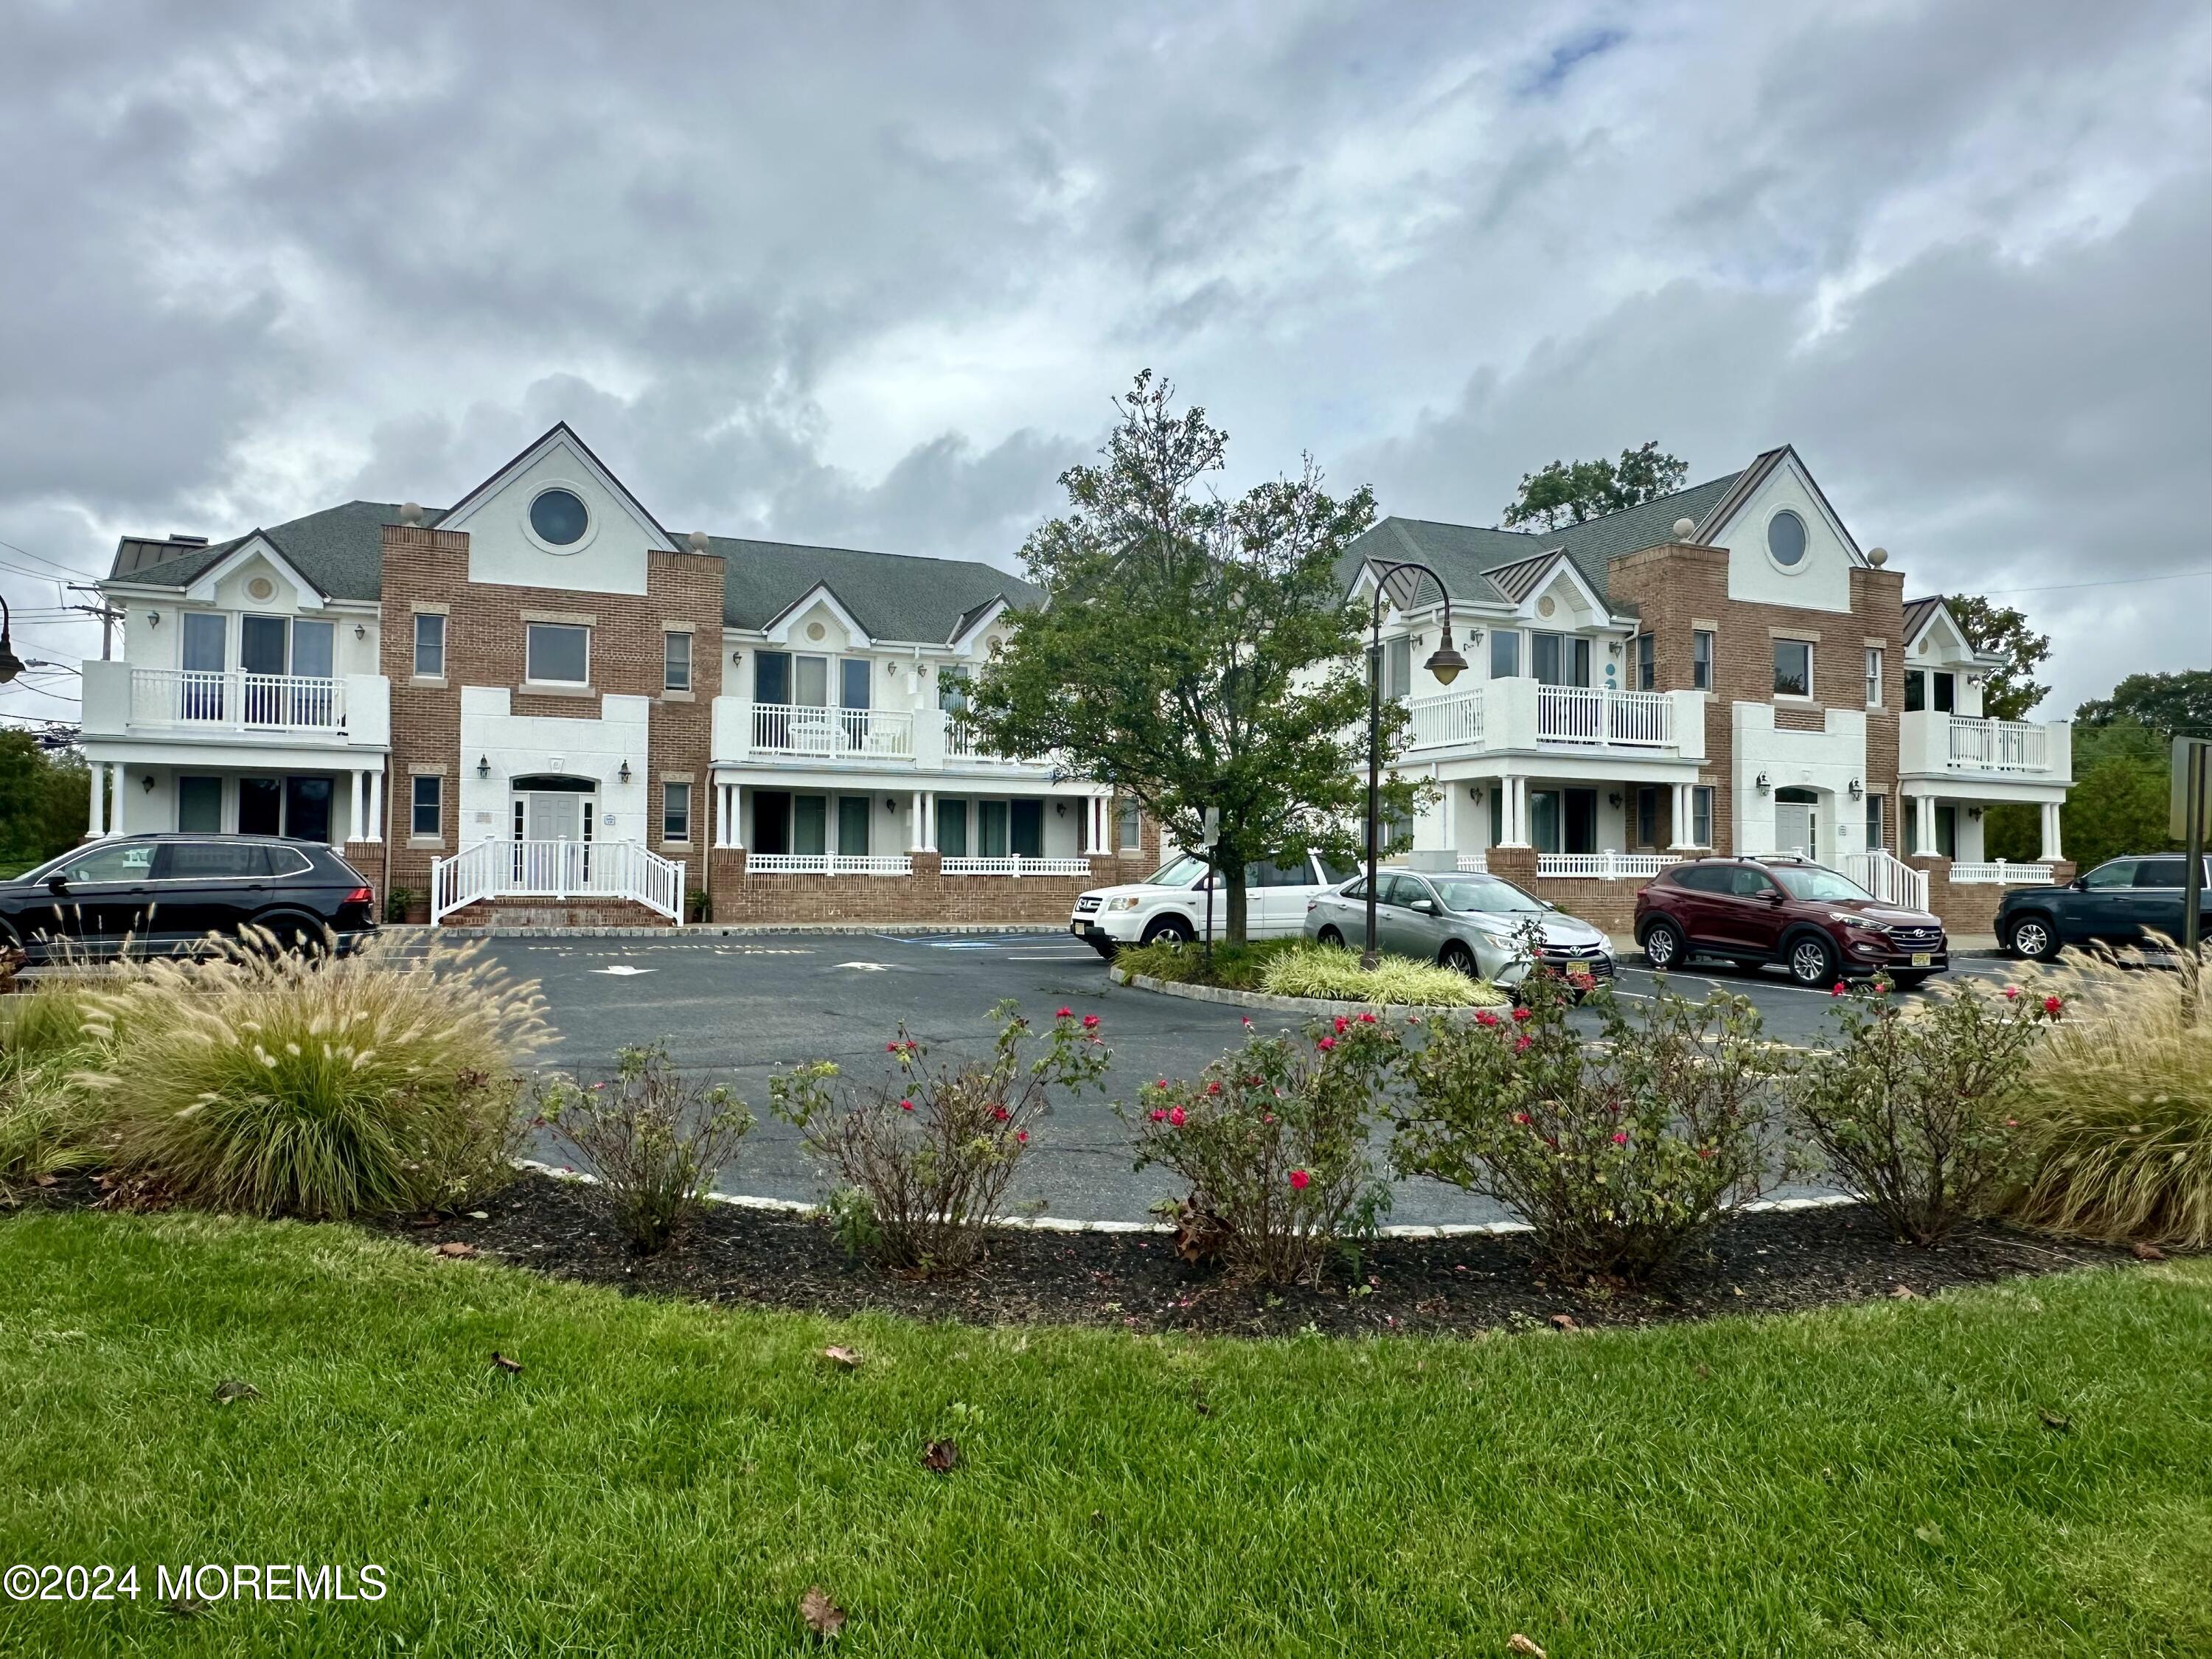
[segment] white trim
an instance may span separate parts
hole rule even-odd
[[[539,481],[521,508],[520,527],[525,538],[541,551],[554,556],[570,556],[581,553],[595,540],[601,526],[598,516],[592,513],[584,486],[577,481],[559,477],[550,477]],[[586,519],[585,531],[575,541],[564,544],[550,542],[538,532],[531,519],[536,501],[547,493],[558,489],[571,495],[583,509]]]
[[[957,630],[946,643],[957,647],[965,640],[986,629],[1014,608],[1002,593],[988,606],[982,615],[965,628]],[[972,655],[972,652],[963,652],[963,655]]]
[[[1760,526],[1760,545],[1768,562],[1778,573],[1792,577],[1802,574],[1808,568],[1812,550],[1811,529],[1794,505],[1784,501],[1769,509]],[[1785,514],[1798,521],[1802,539],[1799,556],[1795,563],[1784,563],[1773,553],[1771,539],[1773,525]]]
[[[566,443],[577,467],[632,511],[649,536],[648,546],[667,553],[679,550],[635,495],[589,453],[582,440],[562,421],[450,508],[434,527],[440,532],[461,531],[478,512],[556,447]]]
[[[295,587],[301,609],[320,610],[328,596],[301,573],[263,533],[257,531],[181,590],[171,590],[180,602],[211,605],[217,603],[216,589],[220,582],[252,557],[259,557],[270,563]]]
[[[817,580],[798,599],[773,617],[760,635],[764,643],[785,649],[804,651],[805,654],[824,654],[826,647],[811,649],[792,645],[789,629],[815,601],[825,603],[854,641],[873,648],[878,643],[844,605],[825,580]]]

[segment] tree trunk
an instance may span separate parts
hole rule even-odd
[[[1244,882],[1245,860],[1240,857],[1230,862],[1221,873],[1224,893],[1217,896],[1225,896],[1225,919],[1221,935],[1226,943],[1240,945],[1246,942],[1247,916],[1247,895]]]

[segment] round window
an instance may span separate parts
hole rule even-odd
[[[539,538],[550,545],[562,547],[573,545],[583,538],[588,526],[588,512],[580,496],[564,488],[550,488],[539,494],[532,502],[529,514],[531,526]]]
[[[1794,568],[1801,562],[1806,552],[1808,538],[1805,523],[1795,512],[1785,509],[1776,514],[1769,522],[1767,535],[1770,554],[1778,564],[1785,568]]]

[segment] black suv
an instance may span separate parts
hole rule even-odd
[[[342,952],[354,949],[375,930],[372,890],[364,878],[325,845],[260,836],[170,834],[112,836],[72,850],[15,879],[0,881],[0,951],[20,950],[29,962],[122,954],[166,954],[188,951],[211,933],[235,936],[249,925],[270,930],[285,946],[319,947],[327,930]]]
[[[2183,933],[2186,859],[2182,854],[2126,856],[2106,860],[2064,887],[2010,888],[2000,899],[1996,931],[2005,949],[2015,956],[2047,962],[2068,945],[2138,945],[2154,933],[2179,941]],[[2212,937],[2212,879],[2208,879],[2200,902],[2205,936]],[[2208,858],[2208,877],[2212,877],[2212,858]]]

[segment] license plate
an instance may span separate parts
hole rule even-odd
[[[1926,967],[1932,964],[1932,952],[1921,951],[1911,954],[1911,964],[1915,967]]]

